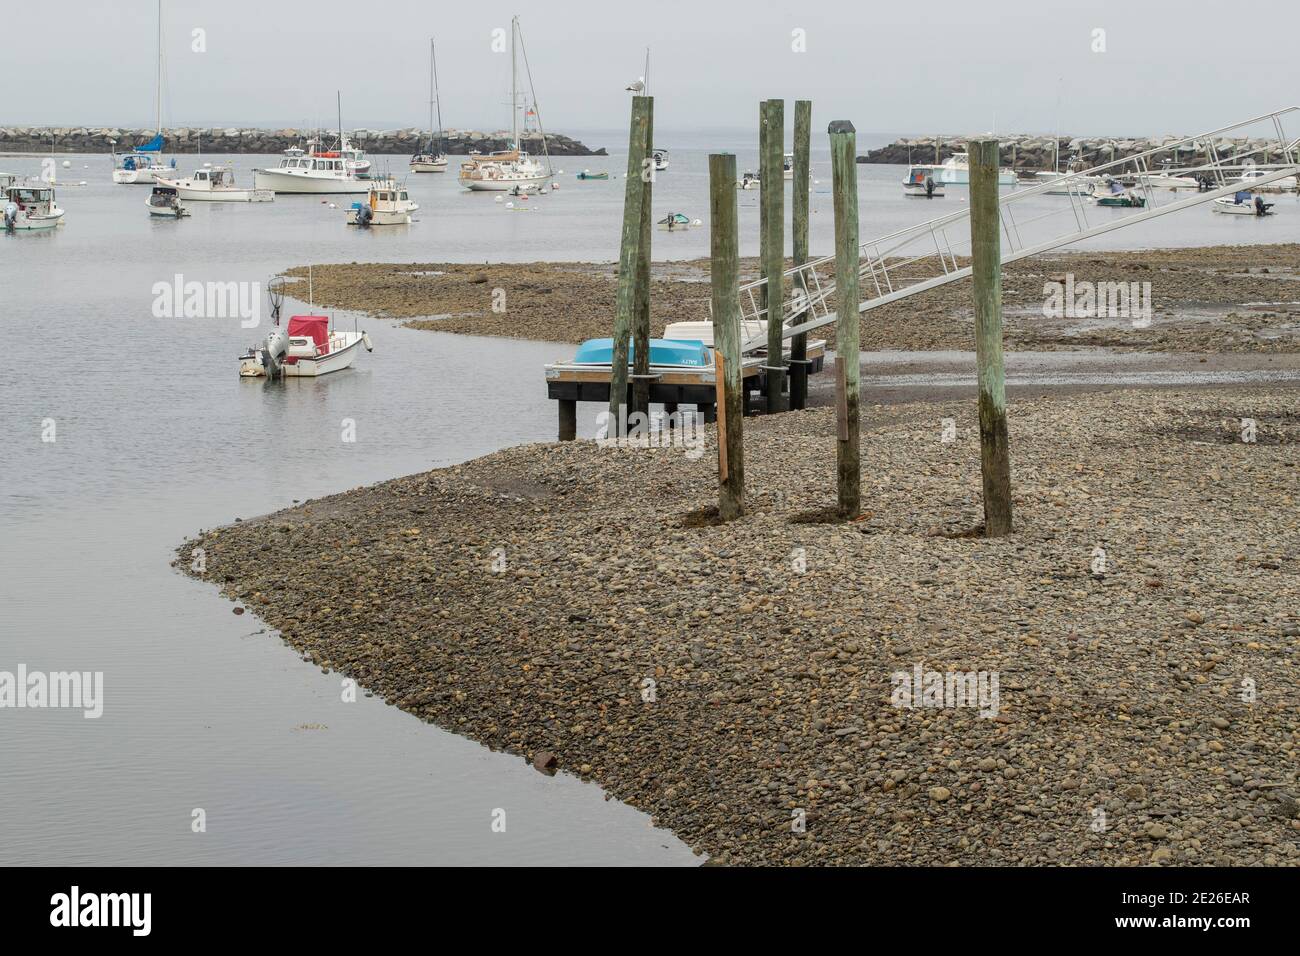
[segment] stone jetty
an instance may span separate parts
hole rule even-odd
[[[0,152],[106,153],[114,150],[125,151],[149,141],[154,135],[153,130],[106,127],[13,127],[0,127]],[[280,129],[179,127],[164,130],[167,153],[235,153],[274,154],[303,143],[317,131],[291,128]],[[359,128],[347,132],[354,144],[373,154],[413,154],[430,133],[416,128],[378,130]],[[447,153],[462,156],[474,150],[484,153],[509,148],[509,131],[484,132],[453,129],[444,131]],[[603,147],[595,150],[568,136],[552,133],[545,136],[547,149],[551,155],[607,155]],[[520,135],[524,148],[536,156],[543,153],[541,133],[532,132]],[[322,135],[326,143],[334,142],[337,135],[325,130]]]
[[[1153,137],[1112,137],[1036,136],[1025,134],[1000,134],[1002,166],[1031,171],[1052,169],[1056,161],[1058,141],[1060,161],[1063,165],[1077,156],[1088,167],[1167,146],[1167,151],[1154,157],[1152,166],[1157,168],[1164,158],[1181,165],[1191,165],[1205,162],[1208,140],[1175,148],[1173,144],[1188,137],[1180,135]],[[965,152],[973,136],[945,135],[900,139],[856,157],[859,163],[881,164],[938,163],[957,152]],[[1262,149],[1269,151],[1253,155],[1257,162],[1283,161],[1282,153],[1275,140],[1240,137],[1232,138],[1220,137],[1212,141],[1220,156]]]

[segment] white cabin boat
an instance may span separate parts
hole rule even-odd
[[[255,189],[288,194],[355,194],[369,192],[369,182],[358,178],[338,150],[297,156],[285,156],[274,169],[253,169]]]
[[[347,136],[342,134],[338,151],[342,156],[348,168],[357,178],[368,179],[371,174],[371,162],[365,158],[364,150],[354,145]]]
[[[1288,176],[1259,185],[1253,185],[1255,181],[1265,176],[1267,172],[1264,168],[1245,169],[1240,179],[1244,187],[1260,192],[1279,193],[1297,191],[1297,176]]]
[[[373,345],[364,331],[342,331],[329,328],[329,317],[308,315],[290,317],[287,329],[274,328],[260,345],[252,348],[240,358],[240,377],[317,377],[351,367],[362,347],[373,352]]]
[[[1049,171],[1041,171],[1035,174],[1034,185],[1040,185],[1046,183],[1054,185],[1044,191],[1043,195],[1059,195],[1092,196],[1094,186],[1104,184],[1104,178],[1093,176],[1075,176],[1067,180],[1071,174]]]
[[[756,189],[760,187],[761,182],[759,175],[751,171],[745,171],[742,175],[741,179],[737,181],[737,188],[744,189]]]
[[[934,177],[931,166],[910,166],[908,172],[907,177],[902,183],[905,195],[923,198],[942,198],[944,194],[944,184]]]
[[[155,185],[146,201],[146,206],[151,216],[162,218],[178,219],[191,215],[181,202],[176,188],[166,185]]]
[[[947,185],[969,185],[969,152],[955,152],[941,164],[915,165],[912,169],[923,169],[939,183]],[[998,185],[1017,185],[1019,180],[1014,170],[1005,167],[998,170]]]
[[[786,153],[783,157],[782,171],[784,180],[793,180],[794,176],[794,153]]]
[[[0,174],[0,223],[7,232],[51,229],[63,224],[64,210],[58,206],[53,186],[39,182],[20,182],[15,175]]]
[[[398,184],[393,178],[389,177],[381,180],[372,180],[368,199],[364,202],[354,202],[347,212],[347,224],[365,227],[384,225],[405,225],[412,221],[411,213],[419,209],[419,205],[410,199],[406,187]]]
[[[186,201],[241,202],[274,201],[274,191],[267,189],[257,189],[238,187],[235,182],[233,170],[227,164],[200,168],[190,177],[183,179],[160,178],[158,184],[176,189],[179,199]]]
[[[653,166],[655,171],[662,171],[669,168],[670,162],[668,156],[669,150],[666,148],[657,148],[652,150],[652,154]]]
[[[1212,201],[1211,206],[1214,212],[1222,214],[1248,216],[1265,216],[1274,215],[1272,208],[1274,204],[1264,202],[1261,197],[1253,195],[1248,191],[1242,190],[1230,197],[1221,197]]]

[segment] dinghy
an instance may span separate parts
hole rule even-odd
[[[702,225],[702,220],[697,219],[693,220],[681,213],[672,213],[657,222],[659,228],[670,232],[675,231],[684,231],[694,226],[698,226]]]
[[[1222,197],[1214,200],[1211,205],[1214,212],[1223,214],[1261,217],[1275,214],[1272,211],[1273,203],[1265,203],[1261,197],[1254,196],[1248,191],[1242,190],[1235,193],[1233,197]]]
[[[588,170],[585,170],[576,174],[576,178],[580,180],[609,180],[609,172],[592,173]]]

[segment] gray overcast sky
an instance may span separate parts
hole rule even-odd
[[[452,127],[496,129],[508,124],[509,60],[491,51],[491,32],[519,12],[545,124],[552,131],[620,128],[627,120],[626,84],[641,74],[645,46],[652,47],[651,78],[659,130],[756,127],[757,101],[772,96],[813,98],[816,122],[849,117],[862,132],[905,132],[1052,131],[1057,125],[1058,97],[1062,131],[1083,134],[1193,133],[1300,101],[1300,3],[1263,0],[1235,5],[1197,1],[1181,4],[1104,0],[1083,5],[1055,0],[754,0],[720,3],[701,0],[546,0],[529,4],[398,0],[164,0],[167,87],[163,125],[276,126],[334,122],[335,89],[342,90],[345,126],[422,126],[427,112],[427,37],[437,37],[444,123]],[[8,27],[0,60],[0,124],[152,126],[156,0],[78,0],[33,6],[6,0]],[[207,53],[191,53],[191,30],[206,29]],[[795,29],[806,31],[806,53],[791,50]],[[1105,52],[1092,52],[1097,28],[1105,30]]]

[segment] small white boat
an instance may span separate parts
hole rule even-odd
[[[782,168],[783,174],[783,179],[788,180],[793,180],[794,176],[794,154],[790,153],[786,153],[783,157],[783,164]]]
[[[0,223],[7,232],[51,229],[63,224],[64,210],[57,204],[54,187],[45,183],[20,183],[17,176],[0,173]]]
[[[151,216],[166,218],[179,219],[190,215],[189,210],[184,207],[180,200],[176,188],[166,185],[156,185],[145,202]]]
[[[422,152],[411,157],[409,165],[411,171],[417,173],[442,173],[447,171],[448,161],[446,155],[440,153]]]
[[[348,137],[344,133],[341,137],[340,145],[338,150],[344,159],[347,167],[358,179],[369,179],[371,172],[371,162],[365,158],[364,150],[352,144]]]
[[[702,220],[698,219],[693,220],[684,214],[678,213],[672,213],[657,222],[658,228],[671,232],[676,231],[683,231],[703,225]]]
[[[652,150],[652,158],[655,171],[662,171],[668,169],[670,164],[668,157],[669,150],[665,148],[657,148]]]
[[[930,166],[911,166],[903,183],[904,195],[925,198],[940,198],[944,196],[944,187],[943,183],[935,179]]]
[[[1095,185],[1104,184],[1104,180],[1100,177],[1090,176],[1075,176],[1067,180],[1071,174],[1048,171],[1041,171],[1035,174],[1034,185],[1053,184],[1050,188],[1044,190],[1043,195],[1060,195],[1085,197],[1092,196]]]
[[[1150,173],[1137,176],[1138,183],[1152,189],[1185,190],[1195,191],[1201,189],[1201,184],[1195,177],[1180,175],[1173,173]]]
[[[307,315],[290,317],[287,329],[274,328],[260,345],[252,347],[240,359],[240,377],[316,377],[351,367],[362,347],[373,352],[373,346],[364,330],[348,332],[330,329],[328,317]]]
[[[742,175],[741,179],[737,181],[737,188],[744,189],[755,189],[759,188],[761,184],[760,179],[758,174],[751,171],[745,171]]]
[[[1241,190],[1232,197],[1223,197],[1213,200],[1211,206],[1214,212],[1222,214],[1260,217],[1276,214],[1272,211],[1273,203],[1265,203],[1261,197],[1252,195],[1249,191]]]
[[[235,185],[233,170],[227,165],[201,167],[191,177],[184,179],[159,178],[159,184],[175,189],[179,198],[186,201],[250,202],[273,201],[275,196],[272,190],[243,188]]]
[[[1244,187],[1260,192],[1279,193],[1296,191],[1297,187],[1297,176],[1288,176],[1256,186],[1254,182],[1267,174],[1264,168],[1246,169],[1239,180]]]
[[[938,182],[947,185],[969,185],[969,152],[955,152],[941,164],[914,165],[910,168],[924,170]],[[998,170],[998,185],[1018,185],[1019,179],[1014,169],[1004,167]]]
[[[367,202],[354,202],[347,212],[347,224],[365,227],[384,225],[403,225],[412,222],[411,213],[419,209],[419,205],[410,199],[407,189],[390,177],[379,180],[372,180]]]

